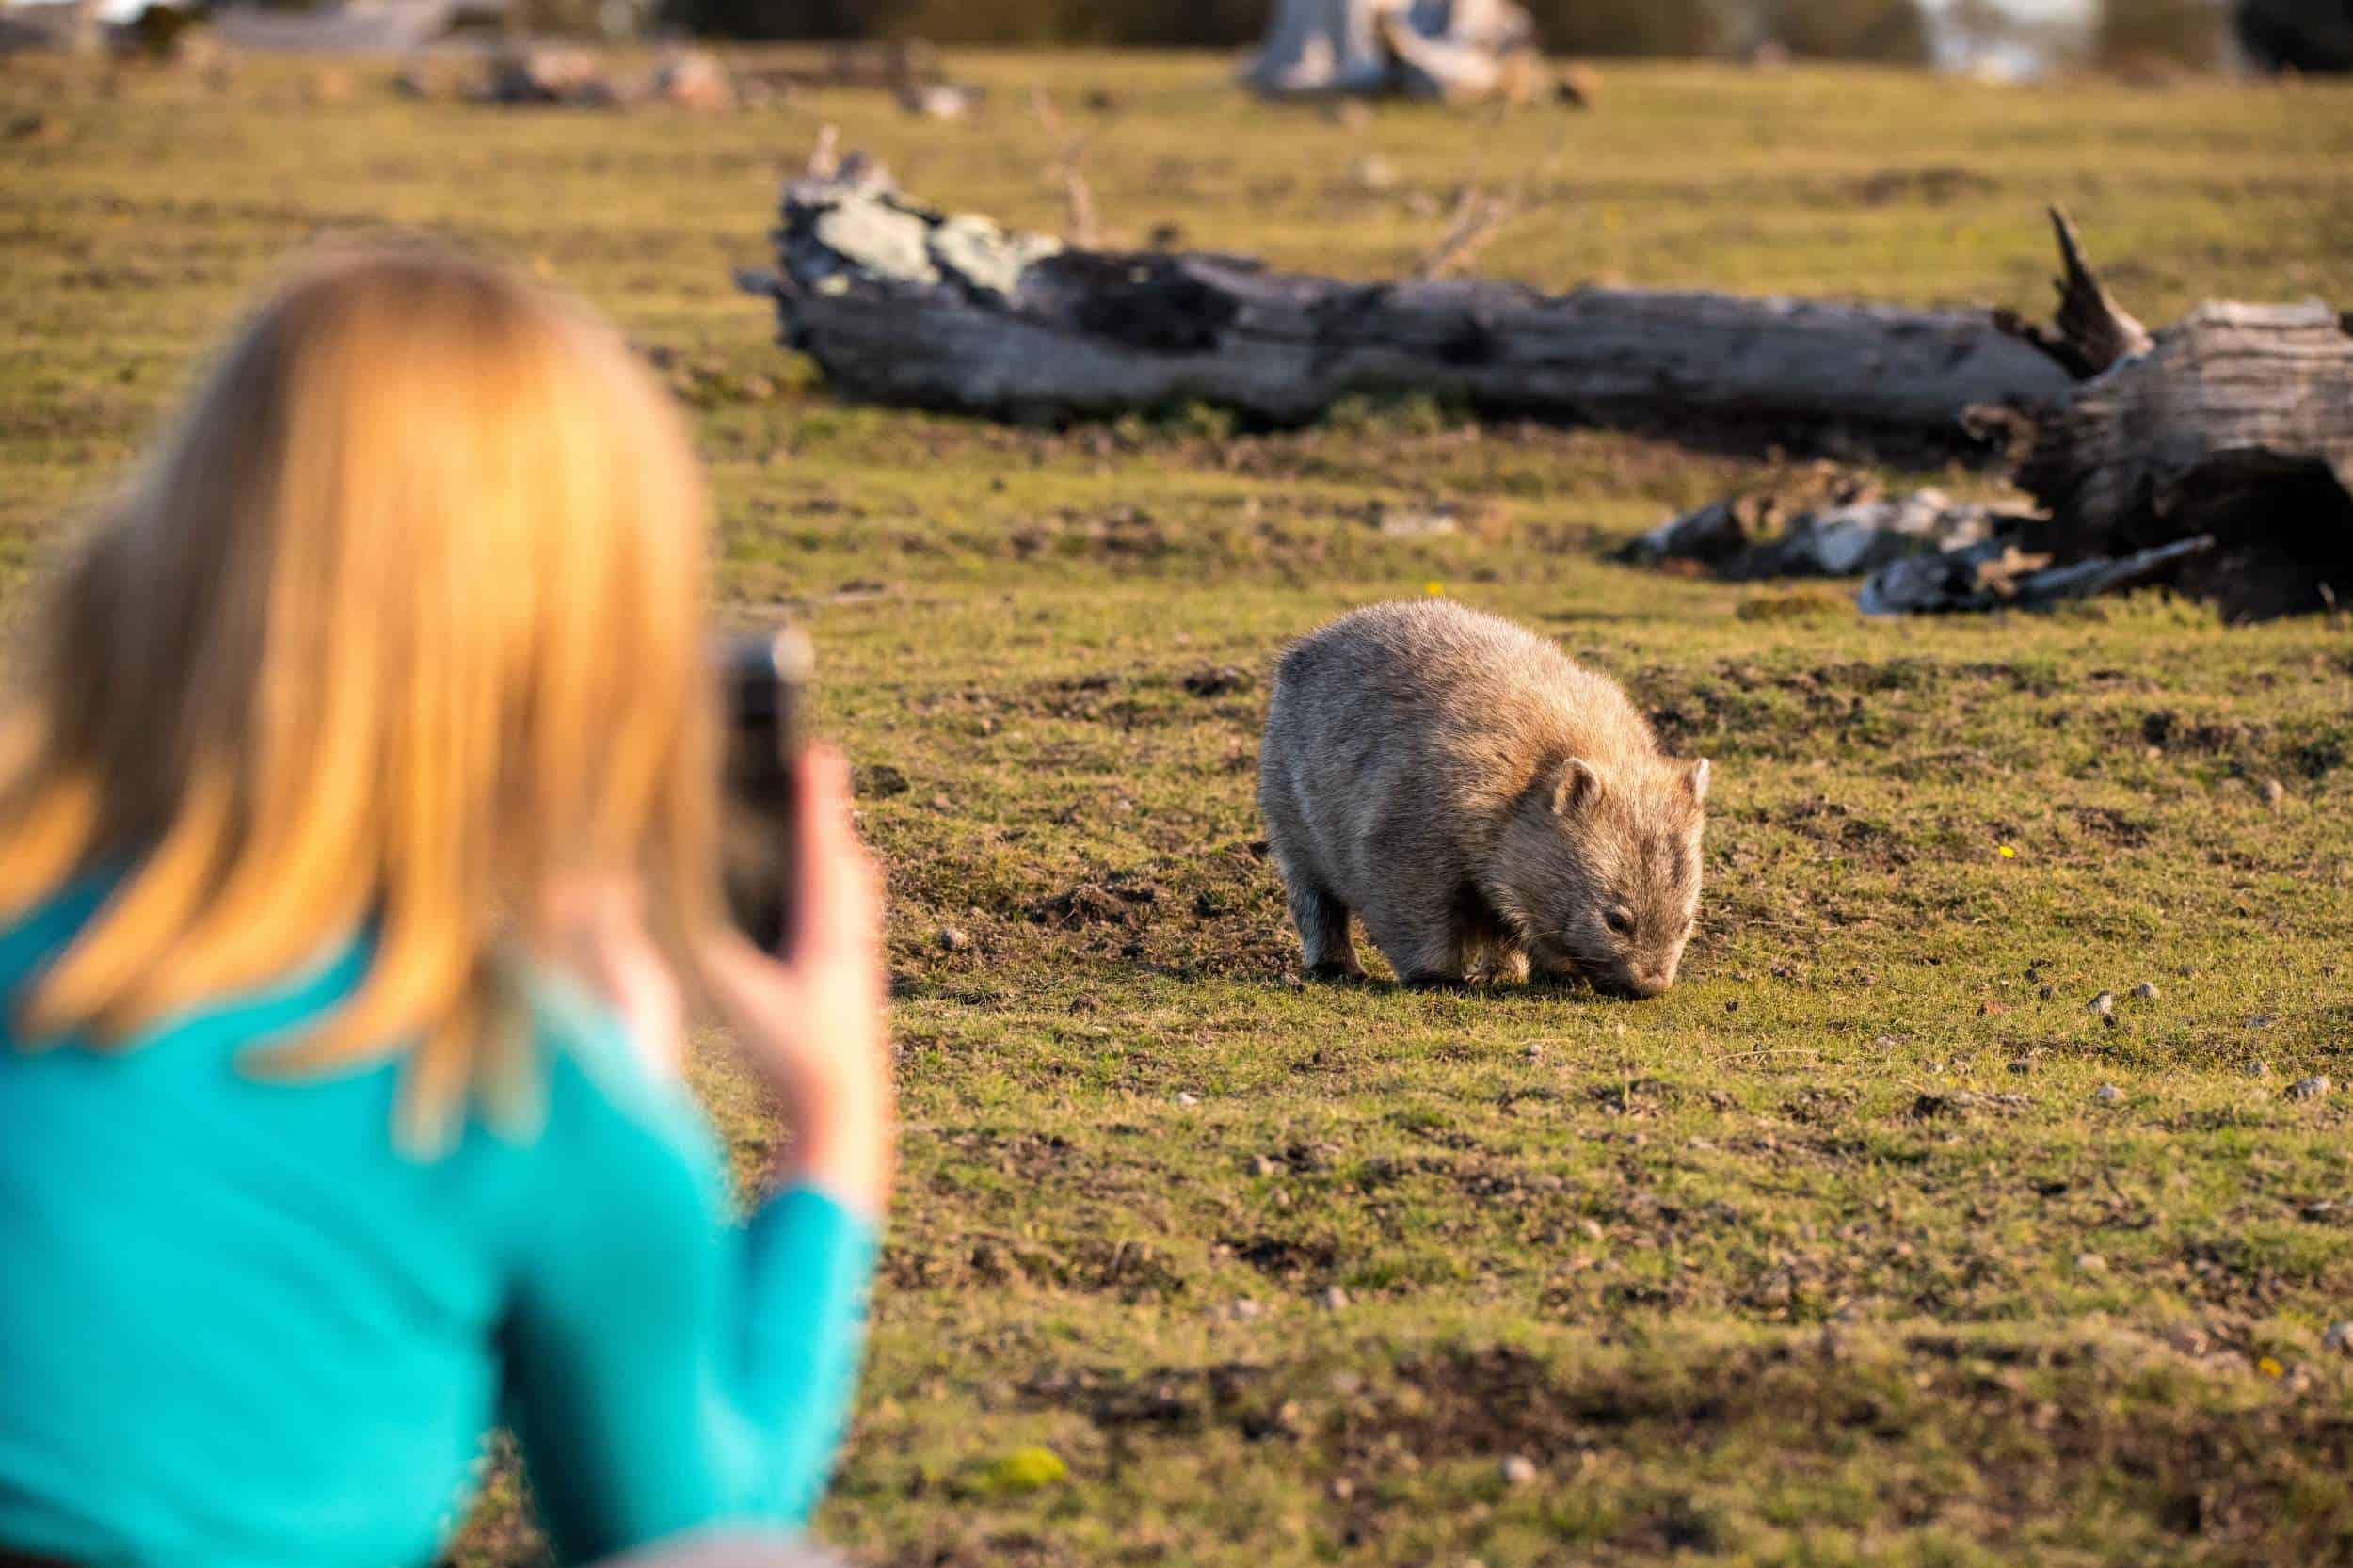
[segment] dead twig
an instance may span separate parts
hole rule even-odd
[[[1414,281],[1433,281],[1465,267],[1527,210],[1539,181],[1549,178],[1564,157],[1565,146],[1556,146],[1553,152],[1503,192],[1489,194],[1475,183],[1466,184],[1459,195],[1446,230],[1408,274]]]
[[[1093,142],[1111,122],[1067,138],[1047,168],[1048,178],[1063,185],[1067,212],[1066,240],[1080,248],[1096,248],[1101,242],[1099,212],[1094,194],[1080,166]],[[1051,136],[1065,136],[1068,124],[1043,88],[1032,87],[1029,104],[1033,117]]]
[[[1466,266],[1519,213],[1519,202],[1510,194],[1492,196],[1467,185],[1461,192],[1446,231],[1408,272],[1415,281],[1432,281]]]

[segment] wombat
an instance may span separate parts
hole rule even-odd
[[[1673,983],[1697,911],[1708,765],[1663,756],[1649,725],[1612,680],[1576,664],[1548,642],[1505,620],[1442,600],[1378,604],[1348,615],[1290,646],[1279,662],[1260,759],[1258,799],[1309,971],[1325,976],[1362,975],[1348,922],[1353,911],[1404,983],[1456,984],[1478,974],[1578,976],[1617,994],[1656,997]]]

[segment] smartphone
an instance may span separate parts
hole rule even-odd
[[[803,721],[815,652],[807,635],[795,627],[767,634],[730,639],[720,654],[726,730],[724,763],[723,877],[731,917],[743,933],[766,952],[779,952],[791,942],[794,929],[795,849],[799,840],[797,764],[804,743]]]

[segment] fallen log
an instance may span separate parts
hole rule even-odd
[[[1208,402],[1268,424],[1301,424],[1349,394],[1410,392],[1460,400],[1485,413],[1591,424],[1664,426],[1695,442],[1756,450],[1826,443],[1909,456],[1985,455],[1980,427],[1962,416],[1978,405],[2025,410],[2065,394],[2069,378],[2050,359],[1978,314],[1703,293],[1583,288],[1555,296],[1505,281],[1435,279],[1368,283],[1274,272],[1250,258],[1207,253],[1130,253],[1077,248],[968,216],[952,217],[902,197],[885,181],[818,172],[788,184],[775,237],[777,268],[739,277],[742,286],[774,299],[784,343],[810,354],[835,386],[856,397],[1037,424]]]

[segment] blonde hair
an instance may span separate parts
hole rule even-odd
[[[445,1144],[471,1101],[526,1115],[536,1083],[515,950],[533,940],[538,892],[564,872],[639,872],[656,936],[680,945],[706,930],[716,910],[712,693],[702,646],[708,512],[695,460],[668,400],[615,334],[579,309],[488,266],[416,246],[322,257],[304,269],[235,335],[152,459],[81,540],[40,605],[0,717],[0,916],[21,917],[86,874],[119,874],[97,915],[20,995],[13,1024],[21,1042],[122,1048],[181,1011],[289,977],[344,939],[369,932],[365,973],[344,1004],[256,1057],[255,1071],[297,1076],[402,1055],[404,1143]]]

